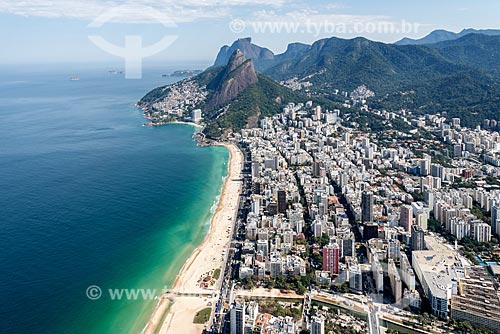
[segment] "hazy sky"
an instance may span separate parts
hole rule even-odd
[[[351,0],[333,2],[320,0],[309,1],[303,0],[215,0],[185,0],[181,1],[165,0],[34,0],[27,1],[13,0],[0,0],[0,40],[2,44],[0,63],[93,62],[119,62],[120,58],[103,51],[89,40],[89,36],[99,36],[117,46],[124,45],[126,36],[133,35],[140,36],[144,46],[154,44],[166,36],[176,41],[148,60],[153,63],[200,60],[205,61],[213,60],[221,45],[230,43],[237,38],[251,36],[254,42],[278,53],[285,50],[288,43],[297,41],[307,43],[323,38],[333,36],[347,38],[362,36],[375,40],[392,42],[406,36],[420,37],[435,29],[458,31],[464,28],[500,28],[500,22],[497,16],[500,11],[500,0],[467,1],[463,0],[421,0],[417,1],[387,0]]]

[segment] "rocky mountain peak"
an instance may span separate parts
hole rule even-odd
[[[258,80],[252,60],[246,59],[244,54],[240,49],[236,49],[230,58],[228,63],[219,76],[218,76],[208,85],[211,87],[216,87],[215,91],[207,102],[204,109],[206,111],[217,109],[237,97],[239,93],[246,89],[250,85],[257,83]]]

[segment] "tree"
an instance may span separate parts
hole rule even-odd
[[[299,280],[296,284],[297,288],[296,290],[297,294],[303,295],[306,291],[306,289]]]
[[[255,287],[254,282],[253,282],[251,277],[247,276],[248,277],[245,277],[243,281],[243,286],[244,284],[245,289],[251,290]]]

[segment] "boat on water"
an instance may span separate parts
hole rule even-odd
[[[79,81],[80,79],[80,78],[73,76],[72,77],[71,76],[69,80],[72,81]]]

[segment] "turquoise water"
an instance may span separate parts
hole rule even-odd
[[[155,304],[156,300],[111,300],[106,289],[161,289],[172,282],[183,263],[206,234],[212,207],[220,190],[227,169],[228,151],[222,147],[197,147],[192,138],[194,127],[182,125],[170,125],[158,128],[143,127],[142,114],[132,106],[147,91],[171,79],[161,78],[159,70],[146,72],[143,80],[133,81],[109,74],[103,69],[40,70],[8,68],[0,71],[0,243],[2,247],[0,254],[0,333],[77,334],[140,333]],[[97,284],[103,291],[102,297],[94,301],[86,297],[86,288]],[[71,75],[78,75],[81,81],[68,81]]]

